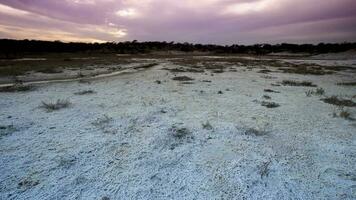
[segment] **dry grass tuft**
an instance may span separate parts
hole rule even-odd
[[[69,107],[71,104],[72,103],[68,100],[65,100],[59,99],[55,102],[48,102],[50,103],[44,102],[42,100],[42,105],[39,107],[43,108],[49,112],[55,111],[58,110]]]
[[[305,92],[305,93],[307,97],[311,97],[312,95],[321,96],[325,94],[325,90],[322,88],[318,88],[315,90],[309,90]]]
[[[180,139],[184,138],[190,135],[191,135],[191,133],[187,128],[183,127],[178,127],[174,125],[175,126],[172,126],[169,130],[171,133],[173,137]]]
[[[211,125],[209,121],[205,122],[207,123],[202,123],[202,125],[203,129],[210,130],[214,129],[213,128],[213,126]]]

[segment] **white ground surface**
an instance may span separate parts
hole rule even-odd
[[[356,94],[355,87],[337,86],[337,82],[355,80],[355,74],[343,73],[321,76],[311,76],[276,73],[271,73],[272,79],[262,78],[263,74],[257,73],[258,69],[249,70],[244,67],[236,67],[237,72],[228,72],[211,75],[211,73],[176,73],[194,78],[193,85],[171,80],[174,74],[160,68],[172,66],[166,62],[150,70],[93,80],[90,84],[74,82],[39,85],[34,91],[21,93],[0,93],[0,126],[14,126],[3,130],[0,140],[0,199],[101,199],[105,197],[112,199],[308,199],[356,199],[356,122],[331,116],[337,108],[318,100],[322,97],[306,97],[305,92],[312,88],[283,86],[274,87],[270,84],[286,79],[311,81],[326,90],[326,95],[338,95],[350,98]],[[40,107],[42,101],[54,101],[58,99],[69,99],[73,104],[68,108],[48,113]],[[265,94],[272,97],[271,101],[279,103],[281,107],[270,109],[261,106],[259,102]],[[173,137],[171,126],[189,129],[190,134],[181,138]],[[267,132],[264,136],[257,136],[248,132],[249,127]],[[78,96],[73,93],[89,89],[95,90],[96,94]],[[202,127],[208,120],[214,129],[207,130]],[[97,124],[105,116],[113,118],[106,123]],[[265,93],[263,89],[273,89],[281,93]],[[356,108],[347,108],[355,118]],[[213,82],[201,82],[208,79]]]

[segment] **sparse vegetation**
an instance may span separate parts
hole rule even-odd
[[[245,135],[251,135],[258,136],[262,136],[267,134],[267,131],[263,130],[261,130],[254,128],[250,128],[245,131]]]
[[[297,86],[312,87],[318,87],[312,83],[313,82],[305,81],[300,81],[302,82],[291,80],[283,80],[282,83],[282,85],[287,86]]]
[[[279,104],[274,102],[269,102],[263,101],[262,100],[261,105],[268,108],[275,108],[281,106]]]
[[[214,129],[213,128],[213,126],[211,125],[209,121],[205,122],[207,123],[202,123],[202,125],[203,129],[210,130]]]
[[[49,112],[55,111],[58,110],[69,107],[71,104],[72,103],[68,100],[59,99],[55,102],[46,102],[42,101],[42,105],[39,107],[43,108]]]
[[[147,69],[155,66],[159,64],[157,63],[149,63],[151,64],[146,64],[135,67],[133,68],[136,69]]]
[[[271,97],[267,95],[266,95],[261,96],[265,99],[271,99]]]
[[[338,117],[343,118],[349,120],[355,120],[351,115],[351,113],[347,110],[345,110],[343,106],[339,106],[338,109],[338,111],[333,113],[334,118],[335,117]]]
[[[192,134],[191,133],[187,128],[183,127],[178,127],[174,125],[175,126],[172,126],[169,130],[171,133],[173,137],[180,139],[188,136]]]
[[[298,65],[294,65],[290,64],[291,66],[287,68],[278,68],[281,70],[285,73],[290,73],[308,75],[323,75],[335,73],[333,71],[327,70],[323,67],[315,65],[309,66],[311,65],[306,65],[302,64]]]
[[[63,72],[63,69],[59,68],[52,67],[54,68],[45,68],[37,70],[37,72],[46,73],[48,74],[61,73]]]
[[[259,173],[262,179],[264,176],[268,176],[269,174],[269,165],[271,164],[271,160],[270,160],[266,162],[263,162],[259,167]]]
[[[21,189],[22,189],[26,190],[34,187],[39,184],[39,181],[38,180],[34,180],[31,178],[25,178],[25,179],[18,183],[18,187]]]
[[[179,81],[190,81],[194,80],[194,79],[187,76],[175,76],[177,77],[173,77],[172,80]]]
[[[92,90],[82,90],[84,91],[80,91],[73,94],[78,95],[82,95],[93,94],[96,92]]]
[[[34,87],[30,85],[25,85],[21,83],[17,83],[10,86],[2,87],[0,87],[0,92],[23,92],[32,90]]]
[[[259,70],[258,73],[265,73],[266,74],[272,72],[271,70],[265,69],[261,69],[263,70]]]
[[[10,135],[14,132],[18,130],[12,125],[10,125],[4,126],[0,125],[0,139],[5,136],[6,136]]]
[[[337,83],[337,85],[346,86],[356,86],[356,82],[339,82],[341,83]]]
[[[349,107],[356,107],[356,103],[351,100],[339,98],[336,96],[333,96],[329,97],[322,99],[321,100],[326,103],[338,106]]]
[[[306,96],[309,97],[313,95],[320,96],[324,95],[325,94],[325,90],[322,88],[318,88],[315,90],[309,90],[305,92]]]
[[[281,92],[270,89],[264,89],[264,92],[273,93],[279,93]]]
[[[111,122],[112,120],[113,122],[113,118],[108,116],[109,115],[105,115],[101,118],[95,119],[97,120],[91,123],[95,126],[102,127]]]

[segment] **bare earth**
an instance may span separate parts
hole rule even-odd
[[[30,92],[0,92],[0,199],[203,199],[356,199],[356,122],[356,107],[331,105],[320,100],[334,95],[356,102],[356,86],[336,84],[356,81],[356,60],[337,60],[323,59],[313,60],[301,58],[284,59],[280,67],[272,66],[267,62],[231,61],[231,57],[200,57],[193,67],[190,61],[175,62],[175,58],[137,59],[137,63],[120,65],[120,70],[127,70],[110,76],[78,79],[62,82],[36,83]],[[281,69],[287,63],[310,63],[328,67],[348,67],[329,74],[320,75],[291,73],[283,73]],[[58,99],[67,100],[71,103],[67,108],[51,111],[44,109],[41,102],[54,102]],[[281,84],[284,80],[309,81],[318,87],[290,86]],[[306,96],[306,92],[318,88],[325,89],[325,94]],[[139,68],[143,63],[158,63],[150,68]],[[268,102],[275,102],[279,107],[270,108],[263,106]],[[346,119],[339,116],[341,110],[346,111],[351,115]],[[29,74],[26,81],[38,81],[35,75]],[[87,94],[77,95],[80,91],[93,91]],[[10,79],[3,78],[3,83]]]

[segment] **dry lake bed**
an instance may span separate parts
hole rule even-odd
[[[58,68],[52,58],[27,58],[0,62],[3,66],[0,81],[0,199],[203,199],[356,199],[356,56],[341,59],[336,55],[326,55],[310,57],[276,56],[259,57],[246,55],[232,56],[193,55],[189,56],[128,56],[116,55],[107,60],[94,57],[65,58]],[[37,71],[21,66],[42,66]],[[17,71],[12,71],[14,65]]]

